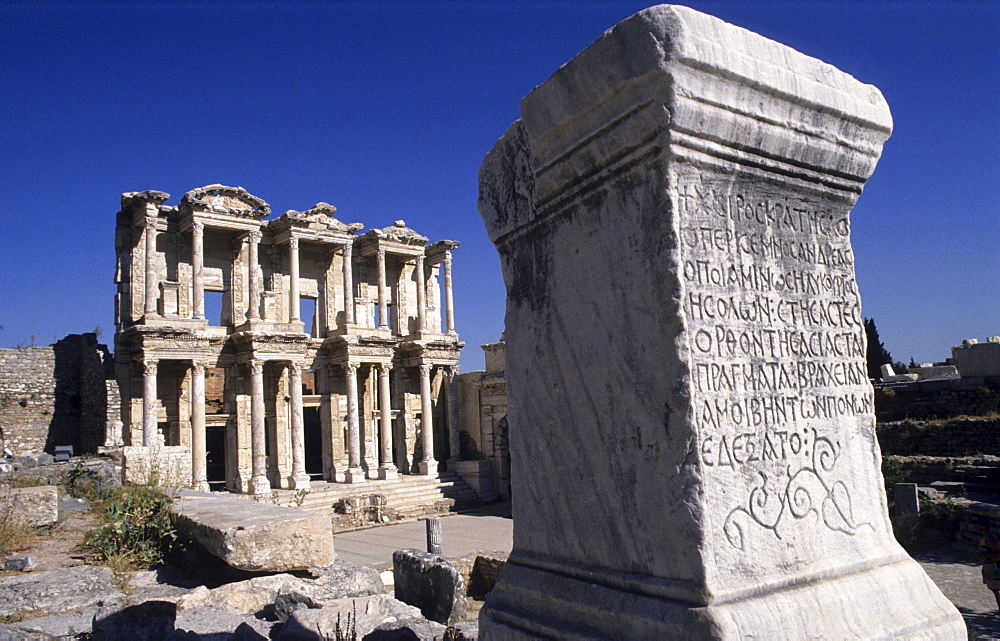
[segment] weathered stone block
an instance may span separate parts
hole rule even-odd
[[[160,487],[179,488],[190,487],[192,478],[192,462],[190,448],[185,446],[160,446],[156,447],[128,446],[123,448],[123,476],[128,483],[156,485]]]
[[[183,490],[171,509],[177,516],[177,530],[195,540],[232,567],[250,571],[281,572],[328,566],[335,560],[331,522],[327,516],[245,499]]]
[[[873,393],[865,365],[865,340],[848,216],[892,129],[891,116],[879,90],[794,50],[685,7],[663,5],[644,10],[611,29],[521,101],[521,117],[487,155],[480,173],[480,213],[500,255],[508,294],[505,327],[514,528],[514,548],[479,617],[483,639],[558,638],[739,638],[966,637],[961,616],[892,537],[874,434]]]
[[[46,572],[37,572],[0,578],[0,592],[5,596],[0,603],[0,615],[8,615],[18,612],[54,614],[72,611],[95,605],[112,606],[124,603],[125,596],[114,587],[114,574],[110,568],[94,566],[79,566]]]
[[[460,573],[452,564],[440,556],[416,550],[397,550],[393,555],[393,568],[395,597],[399,600],[419,608],[425,618],[444,624],[450,620],[462,618],[465,611],[465,587]]]
[[[27,572],[34,570],[37,566],[37,559],[31,555],[30,555],[12,557],[5,560],[3,568],[4,571]]]
[[[15,520],[34,528],[51,526],[58,522],[58,487],[48,485],[22,488],[16,488],[0,493],[0,504],[5,509],[9,508],[13,510],[12,515]]]

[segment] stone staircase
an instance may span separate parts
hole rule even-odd
[[[963,496],[991,502],[1000,502],[1000,457],[994,456],[984,456],[973,462],[956,464],[949,479],[933,481],[928,486],[945,496]]]
[[[454,472],[442,471],[435,476],[403,475],[393,480],[370,480],[356,484],[334,483],[312,480],[310,492],[304,495],[290,490],[275,490],[275,497],[278,504],[299,508],[322,514],[334,514],[334,504],[343,499],[349,499],[380,495],[386,497],[385,510],[403,518],[450,511],[457,511],[474,507],[481,503],[477,493]]]

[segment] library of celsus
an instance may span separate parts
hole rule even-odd
[[[122,398],[121,443],[128,449],[148,448],[180,459],[195,489],[223,488],[259,495],[278,489],[308,488],[310,477],[345,483],[394,478],[401,474],[436,475],[439,463],[458,458],[458,429],[449,406],[449,385],[456,373],[461,343],[455,330],[451,283],[451,252],[459,243],[445,240],[431,244],[402,221],[361,234],[362,224],[345,224],[334,218],[335,208],[324,203],[271,218],[268,204],[238,187],[212,185],[187,192],[176,207],[165,205],[170,195],[155,190],[123,194],[116,230],[116,308],[115,365]]]

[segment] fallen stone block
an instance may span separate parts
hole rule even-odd
[[[123,604],[126,598],[114,585],[114,574],[110,568],[94,566],[78,566],[64,569],[4,577],[0,578],[0,615],[9,615],[19,612],[53,614],[78,610],[87,606],[98,605],[109,607]]]
[[[27,555],[23,556],[16,556],[5,560],[3,569],[5,571],[28,572],[34,570],[37,566],[37,559],[31,555]]]
[[[445,625],[422,618],[417,619],[408,619],[382,624],[363,636],[362,641],[436,641],[442,638],[447,630]]]
[[[126,639],[164,639],[174,630],[177,608],[175,604],[167,601],[147,601],[139,605],[103,610],[94,615],[92,626],[92,640],[97,641],[118,641]]]
[[[24,620],[10,626],[27,636],[6,638],[0,631],[0,641],[8,641],[15,639],[47,640],[52,639],[76,639],[83,635],[89,634],[92,628],[92,621],[95,614],[102,610],[101,606],[94,605],[82,608],[78,610],[51,615],[32,618]]]
[[[175,600],[182,610],[207,607],[225,607],[239,613],[250,614],[259,612],[276,601],[282,595],[298,594],[300,601],[312,603],[318,608],[345,598],[352,598],[384,593],[385,589],[377,572],[370,568],[343,563],[338,563],[325,570],[316,579],[306,579],[286,574],[264,576],[227,584],[211,589],[201,586],[176,598],[164,597],[164,600]]]
[[[58,522],[58,488],[50,485],[21,488],[15,488],[3,493],[0,499],[0,509],[12,508],[14,519],[32,528],[49,527]]]
[[[245,499],[184,490],[171,509],[177,517],[177,529],[179,533],[196,541],[232,567],[249,571],[284,572],[331,565],[335,558],[332,532],[329,517],[267,503],[257,503]]]
[[[396,598],[403,602],[417,607],[427,619],[444,624],[450,620],[462,618],[465,611],[465,587],[461,575],[455,566],[442,557],[417,550],[397,550],[393,555],[394,590]]]
[[[380,594],[385,592],[386,588],[381,575],[377,570],[369,567],[338,561],[325,568],[311,568],[310,571],[315,578],[314,582],[319,589],[313,597],[325,600]]]
[[[206,639],[225,639],[233,641],[265,641],[274,622],[259,619],[251,615],[238,613],[226,607],[212,607],[178,610],[175,622],[175,630],[167,637],[168,641],[181,641],[189,639],[193,641],[202,641]]]
[[[305,608],[294,611],[275,637],[276,641],[313,641],[317,639],[334,638],[338,625],[341,631],[348,634],[353,631],[360,640],[381,625],[399,621],[422,620],[422,616],[419,610],[387,595],[381,594],[364,597],[337,600],[327,604],[320,608]],[[446,627],[439,625],[437,634],[439,638],[443,636]]]
[[[53,456],[44,452],[24,451],[13,460],[15,469],[33,469],[39,467],[53,464],[55,460]]]

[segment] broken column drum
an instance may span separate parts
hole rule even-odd
[[[508,294],[505,326],[515,549],[480,615],[481,638],[800,638],[902,637],[966,638],[960,614],[892,538],[874,433],[873,394],[865,369],[865,340],[851,244],[849,213],[874,167],[893,124],[879,90],[778,43],[684,7],[658,6],[639,13],[610,30],[521,101],[521,117],[497,143],[480,171],[480,212],[501,258]]]

